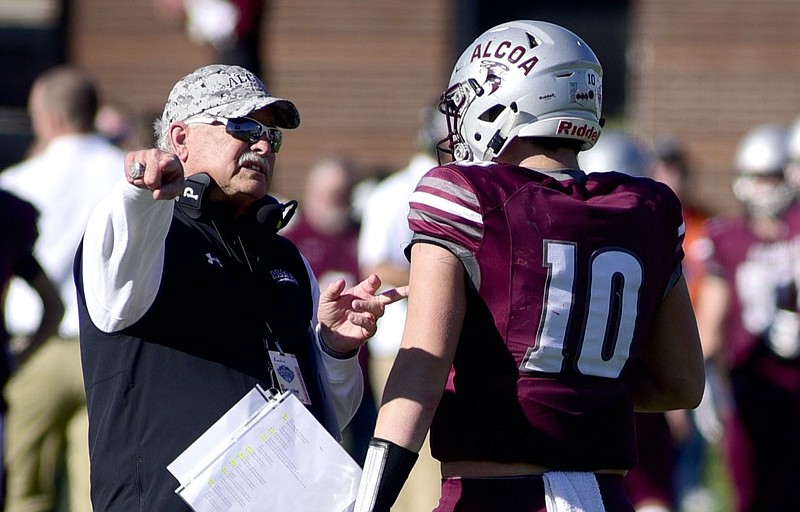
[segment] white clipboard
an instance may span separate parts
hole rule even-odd
[[[291,392],[276,394],[256,386],[167,467],[181,485],[174,491],[196,512],[251,512],[267,510],[280,510],[286,512],[321,512],[352,511],[361,475],[361,468]]]

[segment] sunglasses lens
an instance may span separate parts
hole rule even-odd
[[[282,144],[283,134],[280,130],[271,128],[268,131],[268,135],[267,139],[271,147],[271,151],[276,154],[280,149]]]
[[[226,131],[235,138],[244,141],[254,141],[261,135],[261,127],[259,124],[252,120],[241,118],[236,119],[229,119],[226,126]]]
[[[280,148],[282,141],[282,132],[275,128],[267,127],[249,118],[239,118],[235,119],[229,119],[226,126],[226,131],[235,138],[247,142],[255,142],[266,133],[267,139],[273,153],[277,153]]]

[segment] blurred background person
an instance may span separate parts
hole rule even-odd
[[[707,387],[705,400],[718,405],[718,420],[723,426],[724,453],[733,483],[735,511],[742,512],[785,510],[800,510],[800,359],[800,341],[798,337],[798,281],[800,277],[800,206],[796,199],[796,190],[784,177],[788,161],[788,127],[781,123],[766,123],[752,127],[741,140],[734,157],[733,192],[746,211],[742,216],[713,218],[707,225],[706,237],[702,241],[706,272],[700,284],[696,313],[707,364],[727,379],[727,386]]]
[[[578,153],[578,161],[582,169],[587,172],[600,172],[617,171],[633,176],[645,176],[651,162],[652,156],[648,151],[644,144],[624,132],[605,128],[592,149]]]
[[[0,173],[0,186],[31,202],[41,213],[38,224],[40,236],[35,246],[35,255],[58,289],[66,312],[56,335],[50,338],[12,375],[7,388],[9,407],[7,419],[8,509],[17,512],[51,511],[61,499],[59,495],[61,474],[66,476],[69,511],[78,512],[91,510],[89,493],[88,421],[79,350],[77,302],[72,272],[73,260],[89,214],[96,203],[110,191],[124,162],[123,152],[95,132],[94,123],[99,103],[99,94],[91,76],[78,68],[66,65],[48,69],[36,79],[30,93],[28,106],[37,149],[30,158]],[[6,307],[6,317],[13,335],[24,336],[32,332],[41,314],[37,298],[17,280],[9,291]]]
[[[31,204],[5,191],[0,190],[0,259],[0,352],[0,432],[0,511],[5,510],[6,475],[4,458],[5,416],[7,405],[2,392],[14,367],[24,363],[43,343],[57,332],[58,326],[63,316],[64,308],[56,289],[43,270],[33,254],[34,245],[38,234],[37,224],[38,212]],[[24,280],[36,292],[42,303],[42,313],[37,327],[24,342],[25,349],[14,354],[13,361],[9,349],[9,334],[6,329],[4,314],[2,307],[7,287],[15,275]]]
[[[95,128],[98,134],[103,136],[116,146],[126,151],[145,147],[153,147],[155,142],[152,126],[156,115],[140,115],[121,102],[108,101],[101,104],[95,117]]]
[[[655,138],[653,145],[653,158],[647,175],[666,184],[674,191],[681,201],[685,229],[683,269],[692,302],[697,303],[698,287],[703,274],[702,250],[698,242],[705,234],[705,223],[709,217],[709,213],[701,207],[691,193],[692,170],[687,152],[677,137],[665,134]],[[692,411],[678,410],[666,413],[675,446],[674,491],[676,507],[683,512],[703,512],[713,509],[715,505],[715,498],[706,486],[704,481],[708,451],[707,443],[697,428]]]
[[[355,182],[355,174],[352,164],[343,157],[326,157],[317,161],[307,175],[304,193],[294,220],[287,225],[283,234],[297,246],[308,261],[322,288],[339,278],[344,279],[348,288],[360,282],[357,247],[360,226],[353,216],[352,207],[352,195]],[[369,351],[365,349],[359,352],[359,361],[364,379],[364,394],[360,405],[353,418],[343,432],[344,447],[359,464],[363,465],[370,437],[374,429],[377,409],[369,377]]]
[[[438,165],[436,144],[447,136],[446,119],[435,107],[426,107],[420,111],[416,141],[416,151],[411,157],[406,167],[396,171],[376,185],[365,202],[358,245],[358,253],[362,277],[374,273],[379,275],[385,287],[389,288],[408,284],[410,265],[403,252],[413,234],[408,225],[409,199],[421,177],[432,168]],[[377,333],[368,343],[370,354],[370,374],[376,402],[380,403],[386,381],[399,347],[403,332],[407,306],[407,301],[401,301],[386,309],[384,316],[379,320]],[[415,512],[435,509],[440,495],[440,476],[439,463],[430,455],[429,442],[427,436],[418,459],[393,508],[394,512]]]
[[[675,137],[671,135],[663,135],[654,139],[654,158],[648,171],[649,176],[668,185],[681,200],[686,231],[684,246],[688,251],[683,263],[689,289],[693,299],[697,292],[697,287],[703,272],[703,263],[696,250],[692,251],[691,248],[703,233],[703,226],[710,215],[706,208],[700,205],[692,194],[692,171],[687,153],[681,142]]]
[[[246,68],[265,81],[261,58],[262,54],[261,27],[265,12],[266,0],[153,0],[157,11],[169,19],[181,21],[191,39],[199,43],[211,45],[215,51],[214,63],[236,65]]]

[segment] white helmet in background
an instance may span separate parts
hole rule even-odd
[[[744,136],[739,145],[736,152],[734,164],[736,172],[742,176],[783,175],[785,166],[788,161],[788,130],[785,125],[778,123],[766,123],[753,128]]]
[[[601,131],[602,69],[596,56],[586,43],[575,34],[557,25],[538,21],[516,21],[501,24],[478,37],[464,52],[455,65],[447,90],[442,96],[439,107],[447,117],[449,132],[444,151],[452,153],[455,161],[489,161],[500,154],[513,137],[541,137],[573,139],[579,141],[581,149],[589,149],[594,145]]]
[[[766,123],[754,127],[743,137],[737,149],[734,160],[734,169],[737,174],[733,184],[733,192],[737,199],[742,202],[753,217],[777,217],[796,199],[796,192],[785,179],[785,169],[789,161],[788,144],[788,130],[785,125],[778,123]]]
[[[602,136],[590,150],[582,152],[577,156],[580,168],[586,172],[599,172],[616,171],[635,176],[646,176],[652,159],[651,156],[644,146],[628,135],[618,132],[604,131]]]

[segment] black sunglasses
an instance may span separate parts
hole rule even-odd
[[[200,115],[185,120],[184,123],[189,124],[197,123],[214,125],[213,124],[217,123],[223,124],[228,134],[239,140],[250,143],[254,143],[266,135],[266,139],[270,147],[272,153],[277,153],[282,145],[283,135],[282,131],[274,127],[267,126],[254,119],[248,117],[228,118],[206,115]]]

